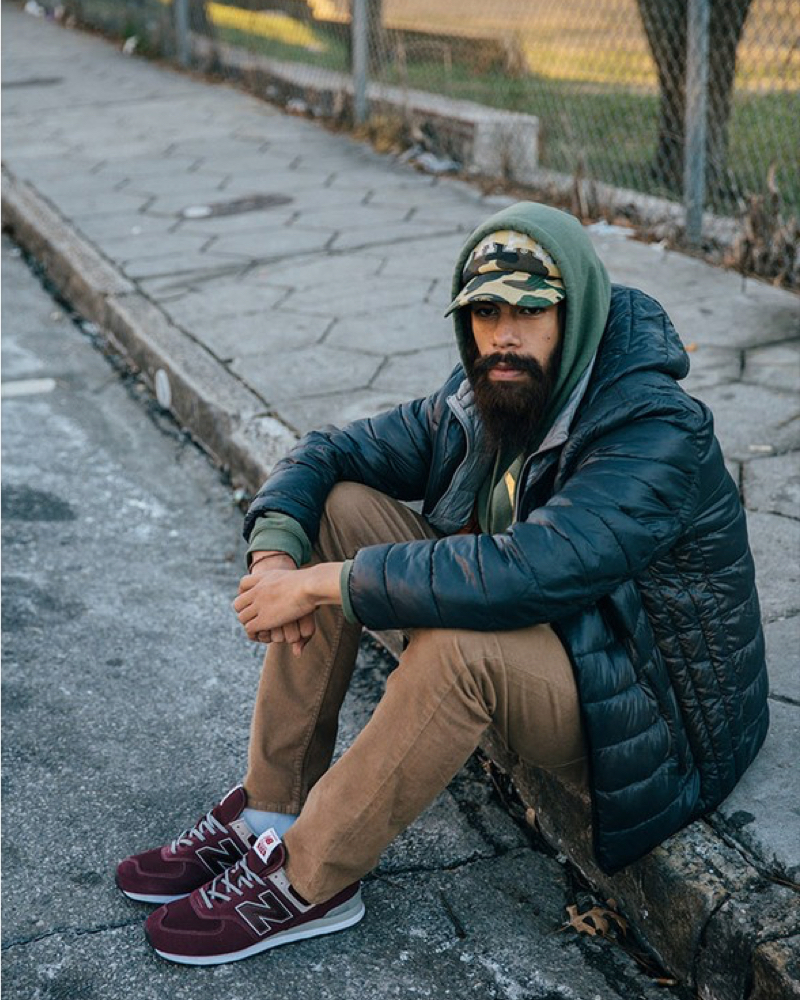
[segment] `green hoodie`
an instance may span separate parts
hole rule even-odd
[[[607,319],[610,301],[610,285],[607,273],[582,225],[568,213],[535,202],[519,202],[495,214],[479,226],[467,240],[457,260],[452,285],[452,299],[461,291],[463,268],[472,249],[481,239],[495,231],[508,229],[526,233],[540,243],[558,264],[566,290],[566,314],[559,372],[553,394],[535,438],[530,443],[527,454],[536,450],[597,351]],[[299,524],[284,514],[271,513],[257,521],[251,536],[248,552],[271,550],[288,551],[300,566],[310,559],[310,544]],[[518,472],[524,456],[517,456],[509,465],[503,460],[497,461],[491,482],[481,491],[483,514],[487,515],[484,503],[495,511],[486,527],[502,531],[511,523],[511,505],[503,481],[507,470]],[[466,309],[458,309],[454,314],[455,332],[462,361],[466,362],[465,346],[471,336],[471,329]],[[342,596],[347,596],[347,562],[343,574]],[[487,501],[493,493],[492,505]]]
[[[472,250],[483,238],[496,231],[511,230],[528,234],[545,248],[558,265],[566,291],[564,306],[566,311],[559,372],[550,402],[534,437],[522,455],[498,454],[491,477],[479,492],[477,512],[481,530],[496,533],[507,529],[513,517],[513,496],[508,477],[514,488],[526,454],[535,453],[598,349],[607,318],[610,300],[610,281],[583,226],[572,216],[562,211],[535,202],[519,202],[494,215],[478,227],[467,240],[456,263],[452,287],[453,299],[463,287],[462,271]],[[460,308],[454,314],[456,336],[462,360],[467,363],[466,345],[472,338],[468,309]]]

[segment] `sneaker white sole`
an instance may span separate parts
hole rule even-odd
[[[354,897],[333,910],[323,917],[287,931],[271,934],[268,938],[240,951],[226,954],[205,957],[187,956],[168,953],[155,948],[156,952],[160,957],[176,963],[201,966],[222,964],[245,959],[266,950],[285,944],[342,930],[357,924],[364,917],[365,909],[359,893]]]
[[[135,893],[122,889],[121,891],[129,898],[136,901],[161,905],[167,903],[184,898],[188,893],[173,895],[152,895]]]

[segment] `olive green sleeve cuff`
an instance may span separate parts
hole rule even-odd
[[[250,536],[247,552],[248,567],[250,562],[250,556],[257,551],[281,551],[289,555],[299,567],[311,561],[311,544],[303,528],[296,520],[285,514],[278,512],[269,512],[257,518]]]
[[[343,562],[339,580],[343,612],[346,620],[352,624],[361,624],[355,614],[350,597],[349,588],[349,584],[350,576],[354,560],[350,559]]]

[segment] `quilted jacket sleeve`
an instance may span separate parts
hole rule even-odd
[[[422,498],[430,469],[431,457],[431,423],[435,418],[436,396],[407,402],[375,417],[356,421],[341,429],[331,426],[310,432],[275,467],[248,510],[244,525],[244,535],[248,540],[256,518],[269,510],[285,513],[299,522],[312,544],[316,541],[322,511],[329,492],[338,481],[350,481],[363,483],[399,500],[416,500]]]
[[[425,627],[455,627],[491,631],[517,628],[554,620],[589,605],[638,573],[673,544],[690,519],[698,496],[700,438],[713,439],[708,412],[688,396],[676,393],[660,409],[648,402],[637,415],[627,400],[612,428],[598,435],[577,455],[570,476],[545,506],[534,509],[526,520],[499,535],[453,536],[439,540],[367,547],[356,555],[350,579],[350,595],[357,618],[370,628]]]

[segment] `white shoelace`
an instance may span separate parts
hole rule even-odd
[[[171,843],[171,850],[173,854],[177,853],[179,846],[193,847],[193,841],[204,842],[207,836],[211,835],[215,832],[226,832],[226,827],[218,821],[210,810],[197,824],[195,827],[188,829],[179,834],[177,838]]]
[[[232,893],[241,897],[244,893],[242,887],[252,888],[255,882],[265,887],[266,883],[259,876],[250,870],[243,856],[232,868],[217,876],[205,887],[200,889],[200,895],[209,910],[213,909],[214,901],[228,902]],[[235,877],[237,884],[232,883]]]

